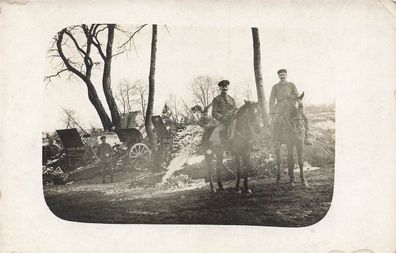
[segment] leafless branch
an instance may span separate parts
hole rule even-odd
[[[96,37],[98,37],[99,33],[107,29],[109,27],[106,25],[105,24],[103,28],[96,31],[94,35]],[[99,27],[101,24],[98,25],[98,26]]]
[[[81,79],[86,80],[86,77],[74,67],[71,64],[69,60],[64,54],[62,46],[63,37],[65,32],[66,32],[66,29],[62,29],[58,34],[57,46],[58,52],[67,69],[81,78]]]
[[[124,47],[132,41],[135,35],[141,31],[147,24],[144,24],[140,26],[129,38],[129,39],[120,46],[118,48],[120,49]]]
[[[114,53],[112,57],[115,57],[125,52],[127,50],[122,50],[120,51],[115,54]]]
[[[79,53],[83,58],[85,57],[86,53],[79,45],[77,41],[70,31],[67,31],[66,29],[65,34],[66,34],[70,37]]]
[[[170,34],[170,32],[167,25],[165,24],[164,26],[168,33]]]
[[[100,25],[101,24],[97,24],[93,29],[93,33],[90,35],[92,39],[92,44],[97,48],[100,55],[104,60],[106,59],[106,55],[104,53],[100,42],[97,36],[98,34],[97,28],[98,29]],[[102,28],[101,30],[103,30]],[[107,26],[106,27],[107,29]]]
[[[51,75],[47,76],[44,77],[44,82],[51,82],[51,78],[57,77],[60,78],[60,74],[66,71],[69,71],[67,70],[69,69],[66,68],[62,69],[56,73]]]
[[[70,124],[70,122],[72,122],[81,129],[84,133],[89,133],[83,128],[82,128],[78,121],[75,117],[75,112],[73,110],[69,110],[65,108],[62,108],[63,112],[66,117],[65,120],[65,124],[66,122],[67,128]]]

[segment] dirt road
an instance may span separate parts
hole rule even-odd
[[[253,178],[250,182],[254,194],[238,194],[233,191],[234,181],[230,181],[225,183],[226,191],[212,195],[207,184],[199,188],[191,189],[165,190],[153,185],[144,187],[135,187],[129,190],[127,181],[103,185],[95,183],[86,184],[77,184],[58,186],[44,186],[44,194],[48,205],[55,215],[63,219],[73,221],[98,223],[171,224],[231,224],[281,226],[305,226],[313,224],[322,219],[329,209],[333,194],[334,168],[323,168],[305,173],[311,188],[305,189],[300,184],[298,174],[296,174],[297,183],[295,189],[290,189],[287,184],[288,176],[283,174],[282,183],[279,188],[274,184],[274,178]]]

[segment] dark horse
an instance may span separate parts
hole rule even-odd
[[[293,188],[295,184],[294,177],[294,147],[296,147],[301,181],[305,187],[309,187],[308,183],[304,176],[303,169],[303,158],[302,158],[304,142],[305,132],[305,128],[306,128],[304,119],[303,110],[302,98],[304,97],[304,92],[296,99],[297,106],[290,105],[288,112],[285,114],[285,117],[280,118],[279,129],[278,127],[279,134],[279,138],[278,142],[275,146],[275,150],[277,167],[277,184],[279,184],[280,180],[281,155],[280,152],[282,144],[286,144],[287,148],[287,154],[288,172],[290,179],[290,184]]]
[[[245,192],[250,193],[252,192],[248,184],[248,178],[247,171],[250,167],[250,161],[249,163],[251,144],[255,134],[260,132],[262,122],[261,119],[261,113],[257,102],[245,101],[245,104],[237,110],[231,121],[230,138],[227,148],[219,142],[213,141],[211,140],[211,136],[215,127],[208,128],[203,135],[202,142],[205,153],[205,160],[207,164],[211,190],[212,192],[216,192],[214,185],[214,168],[213,163],[216,158],[216,173],[219,190],[224,190],[221,178],[221,174],[223,166],[223,156],[225,151],[229,150],[234,159],[236,170],[236,192],[241,193],[240,187],[239,186],[241,178],[245,179],[243,183]],[[244,168],[242,171],[241,167],[241,161]]]

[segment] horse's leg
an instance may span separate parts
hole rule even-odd
[[[252,193],[252,192],[249,186],[248,181],[248,172],[251,168],[251,167],[248,154],[246,153],[244,153],[243,155],[242,153],[243,170],[242,175],[243,173],[244,185],[244,189],[246,193]]]
[[[235,162],[236,178],[236,186],[235,188],[236,192],[241,193],[240,187],[241,171],[241,161],[240,161],[241,159],[239,154],[235,154]]]
[[[216,193],[216,190],[214,186],[213,177],[213,159],[213,154],[205,154],[205,160],[207,164],[208,168],[208,175],[210,183],[211,192]]]
[[[280,152],[281,148],[281,145],[277,145],[275,148],[276,161],[277,171],[277,178],[276,183],[278,184],[280,183],[281,173],[281,156]]]
[[[303,168],[303,159],[302,155],[303,151],[303,144],[302,142],[296,146],[297,150],[298,162],[300,171],[300,175],[301,181],[304,187],[309,187],[309,185],[304,175]]]
[[[220,190],[224,190],[223,184],[222,183],[221,176],[223,169],[222,171],[223,165],[223,154],[224,154],[223,150],[219,150],[216,154],[216,170],[217,182],[219,189]]]
[[[295,186],[294,175],[293,168],[294,170],[294,161],[293,152],[294,146],[292,144],[288,144],[287,147],[287,156],[288,168],[288,172],[290,179],[290,184],[293,188]]]

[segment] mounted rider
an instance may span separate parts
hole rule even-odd
[[[299,96],[298,91],[294,83],[286,81],[287,73],[287,69],[281,69],[277,71],[280,81],[272,87],[269,103],[269,107],[271,119],[273,139],[276,143],[279,139],[280,126],[281,128],[280,118],[283,114],[289,110],[290,106],[294,106],[295,103]],[[304,145],[312,145],[308,138],[309,134],[309,122],[305,114],[303,114],[303,118],[305,123],[305,134]]]
[[[228,87],[230,84],[229,80],[223,80],[218,83],[221,92],[218,96],[213,99],[212,106],[212,115],[219,123],[220,139],[222,142],[224,144],[229,142],[229,134],[230,126],[232,122],[232,118],[237,110],[236,102],[232,97],[228,95]]]

